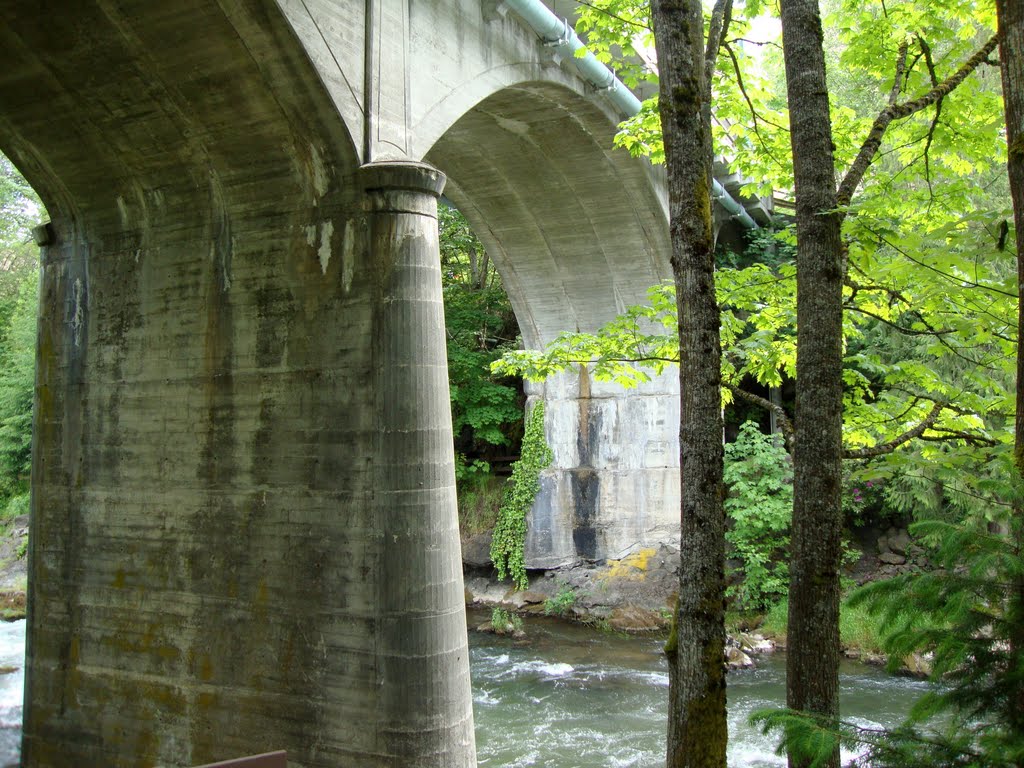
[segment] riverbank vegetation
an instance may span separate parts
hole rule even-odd
[[[681,154],[676,133],[710,128],[718,146],[748,177],[747,192],[795,190],[790,216],[759,249],[772,258],[719,259],[713,282],[685,270],[707,264],[692,236],[708,215],[705,205],[671,206],[675,254],[673,284],[652,288],[650,305],[632,308],[597,334],[566,334],[543,353],[514,352],[498,363],[531,378],[586,364],[594,377],[630,384],[679,361],[682,392],[719,381],[719,373],[690,368],[689,350],[703,319],[691,313],[707,284],[713,284],[722,346],[720,402],[746,401],[772,412],[793,465],[793,513],[787,549],[782,529],[771,533],[783,556],[755,536],[732,542],[741,584],[744,567],[766,584],[761,562],[788,566],[789,704],[793,711],[769,722],[781,727],[793,766],[838,766],[838,740],[823,735],[843,733],[838,705],[842,537],[852,511],[864,516],[869,485],[882,514],[917,520],[911,530],[932,568],[867,591],[861,601],[887,618],[880,644],[889,651],[927,650],[960,693],[934,699],[962,728],[933,753],[934,765],[1021,764],[1024,710],[1024,586],[1021,476],[1024,471],[1024,408],[1019,285],[1024,275],[1024,243],[1014,235],[1024,223],[1024,127],[1024,112],[1014,110],[1024,82],[1018,70],[1024,26],[1017,3],[998,3],[1002,42],[996,35],[997,3],[829,2],[823,19],[816,0],[780,0],[783,40],[751,45],[751,22],[767,5],[718,0],[700,28],[701,2],[661,3],[603,0],[581,10],[581,25],[608,58],[616,47],[631,53],[656,43],[661,93],[621,129],[622,146],[668,165],[670,195],[701,177],[703,137]],[[708,670],[679,667],[679,675],[697,682],[674,688],[670,719],[669,765],[724,765],[719,692]],[[705,619],[722,620],[715,604],[726,595],[716,567],[729,553],[707,545],[679,586],[700,591]],[[714,501],[687,507],[687,484],[711,476],[683,466],[683,521],[716,528]],[[680,607],[677,619],[704,650],[686,656],[705,659],[713,632]],[[902,594],[918,619],[901,621],[890,611]],[[764,389],[787,385],[796,395],[788,403],[764,397]],[[729,497],[740,500],[751,491],[747,480],[733,478]],[[713,406],[696,413],[683,406],[684,418],[713,422]],[[996,739],[970,731],[971,722],[992,723]],[[914,723],[886,740],[923,738]],[[712,83],[715,120],[700,108]],[[733,515],[732,537],[750,521]],[[625,72],[634,81],[646,77],[642,67]],[[709,756],[701,742],[722,746]]]
[[[42,206],[31,188],[6,157],[0,154],[0,519],[6,521],[29,512],[29,478],[31,463],[32,409],[34,378],[36,315],[38,300],[38,249],[32,241],[31,228],[39,221]]]

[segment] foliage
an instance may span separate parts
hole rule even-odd
[[[0,520],[9,521],[20,516],[28,515],[30,510],[30,493],[26,491],[9,498],[2,512],[0,512]]]
[[[886,517],[899,515],[885,504],[885,484],[877,480],[859,478],[857,472],[846,465],[844,469],[842,500],[843,516],[848,526],[859,527],[870,521],[880,521]]]
[[[896,659],[915,653],[931,653],[934,680],[943,684],[929,691],[912,709],[909,728],[939,713],[950,713],[958,730],[970,733],[970,742],[984,753],[1017,762],[1024,757],[1024,734],[1019,710],[1020,692],[1024,687],[1024,650],[1010,641],[1024,619],[1024,595],[1018,590],[1024,576],[1024,554],[1020,550],[1019,530],[1024,521],[1008,519],[1009,531],[993,533],[985,521],[921,521],[912,526],[913,535],[933,547],[928,556],[940,569],[868,585],[852,598],[880,616],[887,629],[883,648]]]
[[[38,259],[36,247],[30,241],[30,229],[37,221],[42,208],[35,194],[6,157],[0,154],[0,504],[10,516],[27,512],[28,495],[27,490],[31,461],[31,445],[36,323],[38,300]]]
[[[1024,684],[1024,651],[1009,640],[1024,619],[1024,596],[1019,589],[1024,570],[1024,555],[1020,548],[1020,528],[1024,521],[1003,515],[1003,530],[994,533],[984,516],[957,522],[924,519],[910,527],[915,539],[926,544],[937,569],[873,583],[855,592],[848,601],[850,608],[864,616],[860,621],[877,627],[880,646],[894,665],[911,654],[929,654],[935,686],[921,697],[902,726],[887,732],[869,731],[846,722],[837,730],[791,712],[759,713],[758,718],[768,728],[783,731],[785,747],[811,754],[831,738],[866,751],[867,764],[880,768],[911,766],[1016,766],[1024,757],[1024,731],[1017,702]],[[990,487],[991,499],[1002,502],[1016,495],[1003,482],[1002,488]],[[1012,477],[1008,456],[996,460],[1005,478]]]
[[[522,631],[523,623],[521,618],[501,607],[495,607],[492,609],[491,620],[491,625],[494,631],[499,634],[512,634]]]
[[[786,637],[788,624],[788,598],[784,597],[776,603],[768,608],[760,628],[760,631],[768,637],[779,639],[783,639]]]
[[[458,498],[459,528],[461,535],[468,536],[493,531],[498,518],[498,511],[501,505],[505,480],[487,473],[475,475],[471,478],[459,478]]]
[[[522,412],[519,383],[511,377],[493,375],[490,370],[491,363],[504,352],[514,347],[518,334],[515,317],[498,275],[482,245],[472,232],[466,219],[455,209],[442,206],[439,210],[440,241],[447,341],[447,349],[453,428],[456,444],[456,473],[461,485],[477,476],[490,474],[490,463],[480,456],[496,446],[513,449],[521,428]]]
[[[570,614],[575,604],[577,596],[575,590],[571,587],[567,585],[563,585],[559,591],[553,596],[544,601],[544,610],[546,615],[564,617]]]
[[[31,466],[32,409],[34,386],[35,343],[38,272],[34,270],[23,274],[17,300],[2,338],[3,345],[0,349],[0,489],[14,490],[23,487],[27,481]]]
[[[788,547],[792,508],[792,474],[788,454],[773,436],[761,434],[755,422],[747,421],[741,427],[736,441],[725,446],[724,481],[728,491],[724,504],[731,524],[725,536],[735,549],[733,555],[741,562],[742,580],[729,588],[729,593],[735,596],[744,610],[763,610],[787,592],[788,570],[785,552]]]
[[[876,282],[847,291],[845,321],[846,354],[844,364],[844,441],[850,458],[887,454],[916,437],[911,431],[923,425],[920,436],[927,441],[950,439],[982,445],[1010,441],[1008,413],[1012,406],[1012,341],[1007,329],[1014,327],[1015,299],[1004,287],[1012,278],[1009,260],[978,241],[951,274],[973,274],[969,280],[911,270],[880,272],[881,264],[875,265]],[[795,264],[784,260],[774,269],[758,262],[740,269],[722,268],[715,274],[718,299],[722,309],[723,405],[749,395],[741,386],[749,378],[764,386],[777,386],[796,374]],[[592,377],[631,386],[648,380],[678,361],[675,291],[668,284],[651,287],[648,305],[633,306],[594,333],[564,333],[543,351],[519,350],[509,352],[492,366],[502,373],[520,372],[527,379],[538,380],[584,362],[590,366]],[[881,461],[872,468],[875,480],[899,474],[901,467]],[[934,461],[945,450],[936,443],[919,454],[922,465]],[[939,251],[949,245],[937,239],[928,243],[928,257],[940,258]],[[999,320],[999,324],[979,325],[978,316]],[[763,253],[764,240],[756,247]]]
[[[10,265],[6,251],[12,246],[26,242],[30,237],[30,230],[40,220],[42,206],[35,192],[6,156],[0,153],[0,269],[9,269]]]
[[[528,585],[524,559],[524,545],[526,530],[526,517],[540,488],[539,476],[541,471],[551,463],[553,455],[544,438],[544,407],[542,402],[536,402],[527,418],[520,459],[513,464],[512,475],[506,487],[491,545],[491,558],[498,572],[499,579],[511,578],[517,589],[525,589]]]

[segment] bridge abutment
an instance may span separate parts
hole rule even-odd
[[[530,568],[555,568],[580,562],[619,559],[642,548],[678,542],[679,528],[678,379],[674,370],[628,390],[611,383],[594,381],[584,369],[557,375],[540,384],[527,384],[529,394],[545,401],[546,437],[554,455],[552,464],[541,473],[541,489],[528,517],[525,559]]]

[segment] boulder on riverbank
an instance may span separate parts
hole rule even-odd
[[[7,524],[6,535],[0,536],[0,620],[11,621],[25,618],[27,575],[27,559],[25,555],[27,547],[29,522],[27,514],[12,519]]]
[[[577,620],[606,624],[609,628],[631,632],[653,631],[666,628],[678,586],[678,550],[664,545],[656,547],[639,548],[618,559],[599,564],[581,563],[555,571],[537,572],[530,575],[528,590],[518,591],[506,583],[497,582],[493,573],[482,572],[468,562],[465,580],[467,604],[499,605],[525,613],[551,613]]]

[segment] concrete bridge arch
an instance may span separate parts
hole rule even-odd
[[[496,263],[515,310],[527,348],[541,348],[566,330],[594,331],[630,305],[645,302],[647,287],[671,278],[668,262],[670,249],[662,182],[656,170],[613,146],[617,118],[600,99],[552,82],[527,82],[498,90],[463,113],[428,152],[425,158],[448,175],[446,193],[466,215]],[[548,568],[579,561],[620,557],[636,547],[674,539],[678,532],[678,384],[675,374],[663,375],[635,390],[591,380],[584,371],[527,387],[531,395],[547,402],[546,433],[556,459],[542,477],[542,492],[532,512],[527,537],[527,565]]]
[[[44,199],[53,222],[38,234],[42,252],[24,764],[28,766],[190,765],[248,752],[286,748],[296,766],[469,766],[475,761],[433,216],[443,179],[421,159],[450,174],[449,191],[501,265],[529,344],[543,344],[564,328],[594,329],[666,275],[667,232],[656,178],[648,167],[611,148],[615,119],[607,100],[554,60],[532,32],[492,3],[449,0],[226,0],[177,4],[0,0],[7,65],[0,79],[0,143]],[[635,397],[568,376],[534,392],[549,402],[548,434],[557,454],[531,528],[533,566],[604,557],[676,525],[674,380],[655,381]]]

